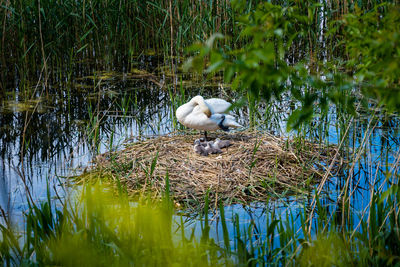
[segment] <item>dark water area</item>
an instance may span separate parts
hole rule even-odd
[[[168,134],[182,128],[175,120],[173,99],[182,97],[186,100],[197,94],[215,97],[225,97],[234,95],[217,80],[206,81],[184,74],[170,72],[171,63],[156,57],[143,57],[138,59],[133,68],[118,67],[108,71],[95,71],[92,65],[86,68],[82,66],[66,77],[61,75],[48,80],[49,87],[44,87],[43,81],[28,88],[19,88],[18,81],[10,84],[0,104],[0,207],[12,221],[22,222],[22,214],[27,208],[27,199],[46,201],[49,192],[52,198],[66,196],[72,189],[70,180],[66,177],[84,172],[96,154],[123,147],[124,141],[132,142],[143,136],[154,136]],[[316,142],[339,144],[344,133],[348,132],[343,141],[349,164],[325,183],[320,200],[323,207],[329,212],[341,210],[343,204],[339,202],[346,186],[351,195],[352,216],[355,226],[371,199],[371,188],[388,188],[391,183],[397,183],[398,163],[392,171],[392,165],[399,159],[399,117],[382,115],[381,112],[360,111],[360,116],[353,120],[332,109],[323,126],[304,130],[303,135]],[[278,219],[284,222],[293,219],[296,228],[301,228],[300,214],[304,207],[311,208],[314,191],[307,195],[295,196],[289,194],[276,200],[247,206],[236,204],[225,208],[227,218],[232,218],[237,214],[242,226],[255,224],[259,236],[265,237],[267,221]],[[282,103],[273,103],[269,105],[260,104],[258,120],[259,128],[275,134],[295,135],[284,131],[289,106]],[[212,225],[212,237],[222,242],[217,234],[223,230],[216,219]],[[247,108],[243,107],[238,113],[240,124],[248,125]],[[228,227],[232,237],[235,231],[232,219]],[[352,160],[360,149],[365,149],[358,160]],[[346,179],[351,176],[350,183],[346,185]],[[197,229],[200,222],[193,221]]]
[[[81,172],[89,163],[93,155],[107,151],[110,147],[109,141],[112,134],[114,142],[111,146],[116,146],[127,138],[143,135],[165,134],[172,131],[168,106],[168,91],[163,90],[148,79],[147,74],[139,71],[145,63],[147,69],[153,72],[152,64],[154,59],[138,60],[138,68],[134,70],[132,78],[125,74],[112,71],[90,72],[90,67],[84,71],[78,71],[75,75],[80,75],[69,80],[64,76],[45,89],[41,82],[31,88],[10,87],[5,97],[1,99],[0,110],[0,205],[11,218],[13,213],[18,214],[26,208],[27,197],[41,201],[46,199],[48,185],[52,196],[63,195],[68,188],[68,180],[62,177]]]

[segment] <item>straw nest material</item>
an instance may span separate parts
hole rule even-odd
[[[172,196],[178,205],[184,204],[190,206],[195,206],[204,202],[205,196],[208,192],[211,203],[217,203],[217,199],[222,200],[226,203],[264,201],[269,197],[278,196],[288,192],[307,192],[307,188],[321,178],[337,151],[334,146],[324,146],[297,139],[293,140],[255,132],[236,134],[217,134],[221,139],[230,140],[232,146],[222,149],[222,153],[203,156],[195,153],[193,149],[193,143],[196,137],[192,135],[172,135],[146,139],[142,141],[127,144],[125,149],[115,152],[108,152],[97,157],[94,169],[122,182],[130,192],[150,192],[160,196],[166,192],[166,177],[169,177],[169,189]],[[340,167],[340,157],[335,157],[339,159],[334,164],[334,171]]]

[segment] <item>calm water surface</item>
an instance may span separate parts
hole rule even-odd
[[[173,76],[151,60],[139,60],[138,68],[132,71],[111,72],[96,72],[87,70],[76,73],[76,77],[70,81],[60,80],[53,81],[52,86],[45,91],[39,86],[30,88],[28,93],[17,86],[8,88],[10,92],[0,101],[0,206],[12,221],[22,223],[22,212],[27,209],[27,197],[37,201],[46,201],[48,191],[52,197],[63,196],[72,190],[66,177],[84,171],[96,154],[121,147],[126,139],[134,140],[141,135],[161,135],[173,132],[173,108],[170,99],[171,95],[178,96],[181,92],[179,88],[185,88],[185,98],[200,94],[217,97],[226,95],[224,88],[213,82],[191,82],[185,77]],[[345,177],[352,176],[350,187],[353,192],[351,203],[354,210],[354,218],[357,222],[362,211],[369,204],[371,187],[388,186],[384,179],[398,156],[400,137],[398,130],[399,118],[395,116],[385,117],[378,115],[376,120],[370,113],[361,112],[359,118],[351,124],[345,143],[353,152],[364,147],[364,152],[354,166],[350,166],[326,183],[321,201],[328,212],[340,209],[337,200],[345,183]],[[299,229],[298,213],[302,211],[303,206],[311,204],[312,194],[308,196],[288,196],[278,201],[270,201],[268,205],[255,204],[250,206],[234,205],[225,208],[227,218],[237,213],[243,225],[256,221],[260,232],[265,232],[265,224],[270,210],[274,209],[277,218],[285,220],[287,213],[293,214]],[[333,109],[323,132],[319,130],[310,130],[306,135],[310,138],[316,140],[327,138],[329,143],[338,144],[346,127],[338,127],[338,121],[343,118],[337,118]],[[286,113],[281,110],[273,115],[266,113],[260,120],[268,119],[264,127],[274,134],[284,131]],[[212,236],[218,241],[221,226],[216,219]],[[277,103],[273,110],[283,109],[281,104]],[[233,234],[234,229],[233,224],[229,224],[229,231]],[[192,225],[199,229],[199,222],[193,221]],[[243,117],[240,122],[246,126],[247,120]],[[342,125],[347,126],[349,121],[344,121]],[[245,108],[239,113],[246,114]]]

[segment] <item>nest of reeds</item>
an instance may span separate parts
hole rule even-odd
[[[230,140],[231,146],[222,149],[222,153],[203,156],[196,154],[192,147],[196,137],[192,135],[172,135],[146,139],[136,142],[127,144],[125,149],[115,152],[108,152],[97,157],[94,169],[124,184],[130,192],[135,193],[150,192],[160,196],[166,192],[167,176],[169,184],[168,190],[178,205],[195,206],[204,203],[205,195],[209,195],[211,203],[223,200],[227,203],[247,203],[257,201],[264,201],[268,198],[281,195],[288,192],[307,192],[311,185],[319,181],[333,158],[335,158],[334,167],[331,173],[337,171],[342,161],[335,146],[327,146],[311,143],[304,140],[283,138],[256,132],[248,132],[233,134],[218,134],[219,139]]]

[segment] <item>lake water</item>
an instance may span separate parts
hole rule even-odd
[[[145,58],[138,61],[138,68],[129,72],[92,72],[88,71],[79,73],[68,82],[63,79],[52,81],[52,85],[46,91],[40,86],[29,88],[29,93],[14,85],[0,102],[0,206],[10,220],[18,224],[23,223],[22,213],[27,209],[27,199],[31,198],[35,201],[45,201],[49,192],[51,197],[63,196],[71,191],[70,180],[64,177],[82,173],[96,154],[121,147],[126,139],[133,141],[140,135],[162,135],[175,131],[173,124],[174,114],[170,96],[179,96],[182,92],[180,88],[184,88],[186,99],[199,93],[206,96],[225,97],[227,89],[214,81],[206,82],[182,75],[174,76],[152,60]],[[311,129],[305,135],[312,140],[324,140],[337,145],[349,124],[348,134],[344,139],[344,146],[351,148],[348,159],[352,161],[353,153],[363,149],[360,158],[333,177],[325,184],[321,201],[323,207],[329,212],[340,210],[342,205],[338,202],[347,177],[352,177],[349,187],[354,220],[357,222],[370,201],[372,187],[388,187],[398,172],[397,167],[392,171],[392,165],[399,157],[399,118],[395,116],[384,116],[377,112],[375,118],[371,112],[360,111],[360,116],[354,120],[338,116],[333,108],[322,132],[321,128]],[[285,220],[287,214],[291,214],[296,221],[296,227],[300,228],[299,212],[303,210],[304,205],[310,205],[313,197],[312,193],[307,196],[295,196],[291,195],[264,205],[260,203],[248,206],[236,204],[225,208],[227,216],[231,218],[237,213],[243,226],[256,220],[261,232],[265,231],[265,222],[272,210],[277,218]],[[268,110],[280,110],[274,114],[266,113],[259,117],[260,128],[276,134],[281,133],[289,135],[294,133],[285,133],[286,110],[278,103],[274,103]],[[218,233],[222,231],[218,221],[214,221],[212,235],[215,239],[220,241]],[[237,113],[242,116],[240,123],[248,126],[245,107]],[[198,221],[192,223],[199,229]],[[234,232],[233,224],[228,228]]]

